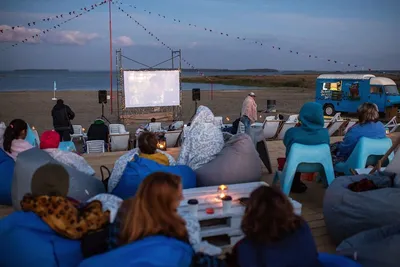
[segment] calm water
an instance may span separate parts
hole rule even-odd
[[[68,72],[48,71],[39,71],[37,72],[0,72],[0,91],[35,91],[33,90],[46,91],[53,90],[53,82],[56,81],[57,85],[57,90],[108,90],[110,85],[109,78],[109,73],[106,71],[72,71]],[[235,72],[205,72],[205,76],[224,75],[276,75],[280,73],[264,72]],[[193,88],[198,88],[208,90],[211,88],[211,84],[182,83],[183,90],[190,90]],[[252,89],[248,87],[213,84],[213,90],[229,90]],[[198,77],[197,73],[182,71],[182,77]],[[117,84],[116,73],[114,73],[113,82],[113,89],[116,90]]]

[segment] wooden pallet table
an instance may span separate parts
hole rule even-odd
[[[251,182],[253,183],[248,183],[228,185],[227,195],[231,196],[233,200],[231,209],[227,212],[223,212],[222,205],[222,201],[219,199],[218,186],[202,187],[183,190],[184,199],[181,204],[178,210],[181,214],[190,212],[187,203],[189,199],[198,199],[199,205],[197,216],[200,224],[200,235],[201,239],[217,246],[224,248],[232,246],[243,237],[240,227],[243,214],[244,214],[245,207],[239,203],[238,199],[249,196],[252,191],[261,185],[269,185],[264,182]],[[296,214],[301,215],[301,210],[302,206],[298,201],[291,200],[295,210]],[[214,214],[206,214],[206,208],[214,208]]]

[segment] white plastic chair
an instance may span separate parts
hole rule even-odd
[[[266,119],[264,122],[263,129],[264,138],[266,139],[270,139],[276,137],[278,132],[279,128],[283,122],[279,120],[270,120]]]
[[[84,140],[83,128],[82,125],[72,125],[73,129],[73,134],[71,134],[71,136],[70,134],[72,142],[75,138],[81,139],[83,142]]]
[[[109,133],[111,134],[120,133],[121,124],[109,124]]]
[[[216,116],[218,117],[214,117],[214,124],[218,127],[222,128],[223,124],[223,118],[220,116]]]
[[[94,153],[104,153],[105,151],[105,145],[104,140],[91,140],[86,142],[87,154]]]
[[[112,152],[117,151],[124,151],[128,150],[129,144],[130,133],[126,131],[125,126],[122,124],[111,124],[109,125],[110,135],[110,142],[111,150]]]
[[[148,131],[154,132],[158,132],[162,131],[161,122],[152,122],[154,123],[149,123],[148,129],[150,130]]]
[[[245,133],[245,127],[244,123],[240,122],[239,123],[237,133],[237,134],[241,133]]]
[[[396,116],[394,116],[384,127],[389,129],[389,133],[392,133],[396,131],[400,124],[398,123],[397,122]]]

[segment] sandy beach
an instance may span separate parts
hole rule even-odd
[[[53,96],[53,91],[28,91],[26,92],[6,92],[0,93],[0,120],[9,123],[12,119],[19,118],[26,120],[30,125],[34,126],[40,133],[46,130],[53,128],[52,123],[51,110],[55,103],[51,100]],[[276,100],[278,111],[284,113],[296,113],[305,102],[309,101],[313,101],[314,93],[314,89],[281,87],[282,88],[266,88],[262,90],[256,90],[258,109],[264,109],[268,100]],[[67,105],[71,107],[76,114],[73,124],[79,124],[86,128],[88,128],[92,121],[101,115],[101,106],[98,102],[98,96],[96,91],[57,91],[57,98],[63,99]],[[214,91],[212,101],[210,91],[201,91],[201,100],[197,104],[209,106],[216,116],[230,117],[231,121],[237,118],[241,110],[242,103],[249,91],[227,91]],[[195,112],[195,104],[192,100],[191,91],[183,91],[183,120],[188,121]],[[110,115],[110,102],[105,107],[105,116],[113,123],[117,123],[117,102],[115,98],[113,104],[114,112]],[[128,126],[128,130],[132,131],[136,129],[137,124]],[[258,119],[263,122],[264,117]],[[115,90],[112,97],[116,96]]]

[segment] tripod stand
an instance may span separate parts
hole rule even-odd
[[[110,121],[104,116],[104,102],[100,104],[102,105],[101,118],[100,116],[101,119],[107,121],[110,125]]]

